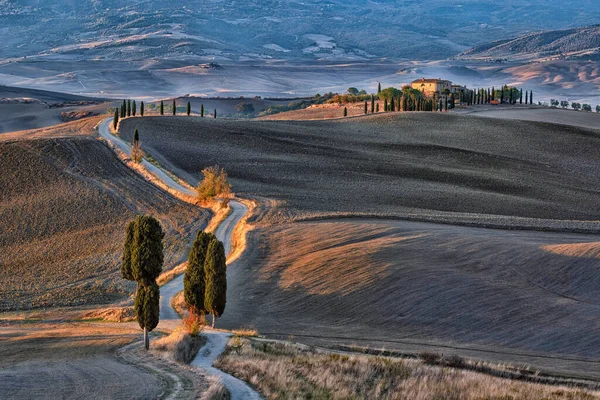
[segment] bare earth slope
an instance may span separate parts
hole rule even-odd
[[[402,221],[339,220],[335,221],[294,223],[260,229],[254,233],[250,248],[255,250],[231,269],[228,305],[228,310],[220,321],[223,327],[254,326],[263,334],[283,339],[291,336],[302,342],[324,345],[354,345],[408,352],[433,351],[520,365],[529,365],[549,371],[600,378],[600,341],[595,332],[600,313],[600,297],[598,293],[600,260],[589,247],[597,246],[600,236],[495,230]]]
[[[129,141],[135,127],[139,129],[143,147],[186,177],[199,180],[203,168],[215,163],[224,166],[232,179],[235,191],[242,195],[270,197],[286,202],[285,215],[295,218],[326,215],[427,216],[431,219],[443,220],[449,212],[471,214],[458,216],[454,214],[448,219],[486,218],[508,224],[515,217],[560,220],[560,227],[573,225],[572,220],[600,220],[600,212],[596,206],[600,181],[600,156],[596,150],[600,144],[600,134],[591,130],[542,123],[475,118],[466,116],[410,113],[327,121],[248,121],[203,119],[192,117],[159,117],[126,119],[121,126],[121,135]]]
[[[3,232],[0,238],[0,266],[4,272],[0,277],[0,311],[52,306],[107,303],[130,294],[135,288],[121,279],[119,269],[124,229],[127,222],[139,213],[152,214],[159,218],[166,232],[166,249],[165,268],[173,267],[183,259],[190,239],[196,230],[206,223],[208,213],[175,199],[146,181],[123,164],[106,145],[90,137],[0,141],[0,158],[4,172],[0,176],[0,222]]]

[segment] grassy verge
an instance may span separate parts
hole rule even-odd
[[[182,329],[177,329],[170,334],[162,338],[155,341],[152,345],[152,350],[158,352],[179,363],[188,364],[193,360],[200,349],[206,342],[206,338],[201,335],[194,336],[186,332]]]
[[[399,398],[448,400],[452,399],[501,399],[505,400],[518,399],[595,399],[600,398],[595,392],[561,386],[552,386],[504,379],[457,368],[428,365],[422,360],[401,359],[360,355],[344,355],[321,352],[291,344],[267,342],[236,337],[231,340],[225,353],[214,365],[253,385],[268,399],[301,398],[346,399],[395,399]]]

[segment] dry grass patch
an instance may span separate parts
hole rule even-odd
[[[216,363],[217,367],[231,373],[255,386],[269,399],[308,398],[331,399],[410,399],[418,400],[432,399],[501,399],[505,400],[564,399],[599,399],[597,393],[562,387],[512,381],[448,367],[429,366],[418,360],[396,359],[378,357],[331,354],[303,348],[292,344],[273,343],[248,339],[234,338],[221,358]]]
[[[182,328],[178,328],[170,334],[154,342],[151,347],[153,351],[158,352],[179,363],[188,364],[193,360],[200,349],[207,340],[201,335],[192,335]]]
[[[208,377],[209,385],[208,389],[204,392],[200,398],[202,400],[227,400],[231,399],[231,395],[229,391],[222,382],[219,378],[212,376]]]

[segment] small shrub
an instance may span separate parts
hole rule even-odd
[[[206,322],[204,315],[200,315],[191,309],[187,314],[182,320],[182,323],[187,333],[192,336],[198,336],[204,329]]]
[[[137,141],[132,145],[131,152],[131,159],[135,162],[140,164],[144,156],[144,153],[141,147],[141,142]]]
[[[437,365],[440,363],[441,359],[442,358],[440,354],[432,352],[423,352],[419,354],[419,357],[425,364],[430,365]]]
[[[217,165],[212,167],[207,168],[202,171],[204,178],[197,189],[199,201],[204,202],[202,201],[212,200],[216,197],[220,197],[227,200],[231,194],[231,186],[228,181],[228,176],[226,171],[220,166]]]

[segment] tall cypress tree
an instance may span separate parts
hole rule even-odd
[[[364,103],[364,113],[365,115],[368,114],[368,103],[366,100]]]
[[[144,339],[145,349],[149,348],[148,332],[152,331],[158,324],[160,308],[159,309],[160,293],[156,280],[161,272],[164,259],[163,248],[163,242],[164,234],[159,222],[151,216],[139,216],[128,225],[123,255],[122,276],[126,279],[134,279],[138,286],[134,307],[138,323],[144,331]]]
[[[215,239],[210,242],[207,250],[207,254],[204,267],[205,273],[206,284],[204,305],[206,311],[212,315],[212,326],[214,329],[215,317],[221,317],[225,309],[226,303],[227,282],[226,275],[226,257],[223,243]]]
[[[384,112],[387,112],[388,110],[388,102],[386,97],[384,100]]]
[[[531,105],[535,104],[533,102],[533,92],[531,89],[530,94],[530,103]]]
[[[347,109],[348,108],[344,107],[343,112],[343,116],[346,117],[347,117],[348,114]]]
[[[201,108],[201,117],[204,117],[204,106],[202,103]]]
[[[374,113],[375,111],[375,99],[374,95],[371,95],[371,113]]]
[[[523,93],[521,88],[520,93],[520,101],[519,99],[521,106],[523,103]]]
[[[127,116],[127,105],[126,100],[123,100],[122,107],[122,113],[121,117],[124,118]]]
[[[203,315],[205,312],[205,294],[206,288],[205,275],[205,271],[204,267],[207,255],[208,247],[211,241],[216,239],[214,235],[199,231],[193,245],[188,257],[188,266],[184,276],[184,297],[189,309],[198,315]]]
[[[130,117],[131,115],[131,100],[128,100],[127,103],[127,117]]]
[[[218,118],[217,117],[217,110],[215,107],[214,112],[214,119]]]
[[[140,114],[143,118],[144,114],[144,103],[145,102],[141,101],[140,108]]]
[[[161,100],[160,105],[160,115],[164,115],[164,101]]]
[[[115,110],[113,120],[113,129],[116,130],[118,125],[119,119],[119,112],[118,108],[115,108]]]
[[[378,83],[378,93],[377,91],[378,94],[381,93],[381,83]]]
[[[379,103],[376,103],[376,112],[379,113],[380,109]]]
[[[394,98],[392,95],[390,102],[390,111],[395,111],[395,105]]]
[[[188,117],[189,115],[190,117],[191,111],[191,104],[188,100],[187,107],[186,111]]]
[[[133,100],[132,105],[132,116],[136,117],[136,111],[137,105],[136,107],[136,102],[137,101]]]
[[[175,116],[177,111],[176,106],[176,102],[177,101],[173,100],[172,107],[172,112],[173,116]]]
[[[139,143],[139,134],[137,129],[135,129],[134,133],[133,144]]]

